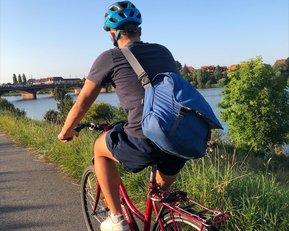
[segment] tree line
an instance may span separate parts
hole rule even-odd
[[[27,80],[25,74],[18,74],[18,78],[14,72],[13,77],[13,83],[14,85],[19,84],[26,84],[27,82]]]
[[[206,66],[199,69],[193,69],[189,68],[186,64],[182,65],[179,61],[176,61],[176,63],[181,75],[196,88],[210,88],[221,87],[225,86],[228,82],[227,72],[227,68],[226,67],[222,67],[218,65],[216,67],[214,66]]]
[[[230,80],[228,77],[228,73],[230,70],[230,68],[219,66],[220,65],[214,66],[205,66],[199,69],[194,69],[190,68],[186,65],[187,64],[183,65],[178,61],[176,61],[176,64],[179,70],[181,75],[196,88],[207,88],[222,87],[226,86],[229,82]],[[275,72],[283,75],[287,76],[287,84],[289,87],[289,58],[288,58],[284,61],[286,62],[278,63],[276,62],[272,67]],[[233,68],[235,68],[243,64],[238,64]]]

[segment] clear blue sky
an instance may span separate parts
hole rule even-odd
[[[288,58],[289,54],[289,11],[288,0],[176,0],[135,0],[134,2],[141,12],[143,17],[143,31],[142,40],[146,42],[156,42],[167,46],[173,54],[176,60],[184,64],[198,68],[203,65],[231,65],[261,55],[266,63],[273,64],[276,59]],[[94,60],[102,51],[113,47],[108,35],[103,29],[104,14],[108,6],[116,1],[84,0],[0,0],[0,83],[12,82],[12,74],[25,74],[27,78],[40,78],[49,76],[78,77],[83,77],[87,75]]]

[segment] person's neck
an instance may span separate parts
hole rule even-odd
[[[135,38],[122,38],[118,40],[118,47],[121,48],[125,47],[127,44],[135,42],[139,42],[141,41],[139,37]]]

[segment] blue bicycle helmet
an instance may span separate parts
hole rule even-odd
[[[111,27],[112,28],[115,29],[119,29],[124,25],[127,23],[133,23],[139,26],[142,22],[141,14],[134,4],[129,1],[123,1],[121,2],[117,2],[113,4],[109,7],[107,12],[105,15],[105,17],[104,30],[109,31]]]

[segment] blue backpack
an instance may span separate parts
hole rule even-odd
[[[210,106],[201,94],[188,82],[180,75],[172,72],[160,73],[155,76],[150,80],[147,74],[129,49],[127,47],[120,49],[138,76],[145,90],[144,105],[142,120],[142,129],[145,136],[156,144],[161,149],[169,154],[188,159],[193,159],[203,157],[207,147],[207,143],[210,138],[211,129],[223,129]]]

